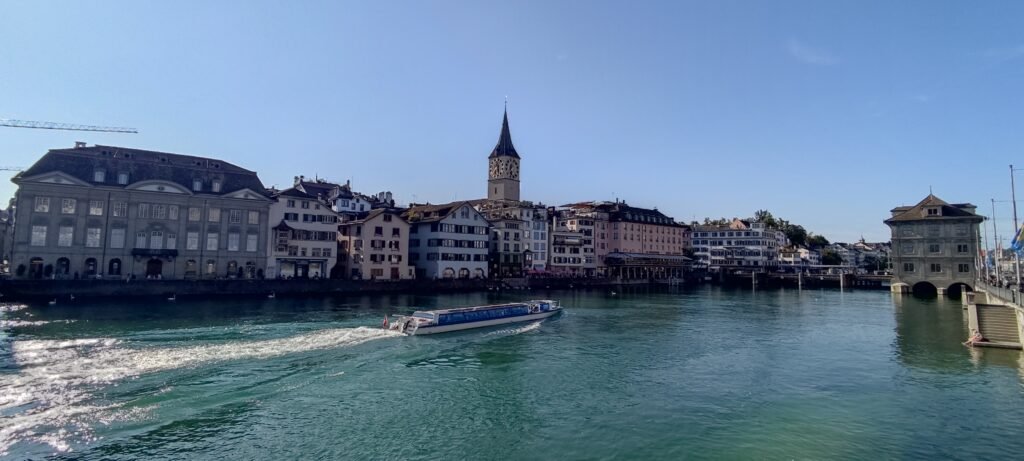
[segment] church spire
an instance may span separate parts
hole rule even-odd
[[[488,158],[492,158],[502,156],[508,156],[516,158],[520,158],[513,145],[509,128],[507,112],[507,99],[504,113],[502,127],[498,142]]]

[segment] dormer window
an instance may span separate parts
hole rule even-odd
[[[99,182],[101,183],[105,181],[105,170],[97,169],[98,170],[94,170],[94,182]]]
[[[219,193],[221,190],[221,181],[215,179],[212,183],[212,191],[215,193]]]
[[[123,185],[129,184],[128,183],[129,176],[128,173],[123,173],[123,172],[118,174],[118,184]]]
[[[930,216],[939,216],[939,209],[937,208],[928,208],[927,211],[927,215]]]
[[[201,191],[202,189],[202,181],[196,178],[193,182],[193,191]]]

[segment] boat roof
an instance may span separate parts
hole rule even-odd
[[[544,302],[553,303],[556,301],[550,300],[531,300],[527,301],[508,303],[489,305],[442,309],[436,310],[419,310],[414,312],[413,315],[420,314],[440,314],[464,312],[497,308],[512,306],[517,306],[532,303],[539,303]]]

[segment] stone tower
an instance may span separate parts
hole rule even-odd
[[[520,158],[513,145],[510,134],[507,113],[507,108],[504,115],[502,127],[498,142],[489,156],[488,185],[487,199],[495,200],[520,201],[520,181],[519,177],[520,167]]]

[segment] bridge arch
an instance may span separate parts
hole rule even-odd
[[[911,290],[913,295],[920,297],[933,297],[937,296],[938,291],[934,284],[926,281],[922,281],[914,284]]]
[[[949,286],[946,291],[946,295],[952,298],[957,299],[961,298],[962,293],[969,292],[973,291],[972,287],[966,283],[960,282],[956,282]]]

